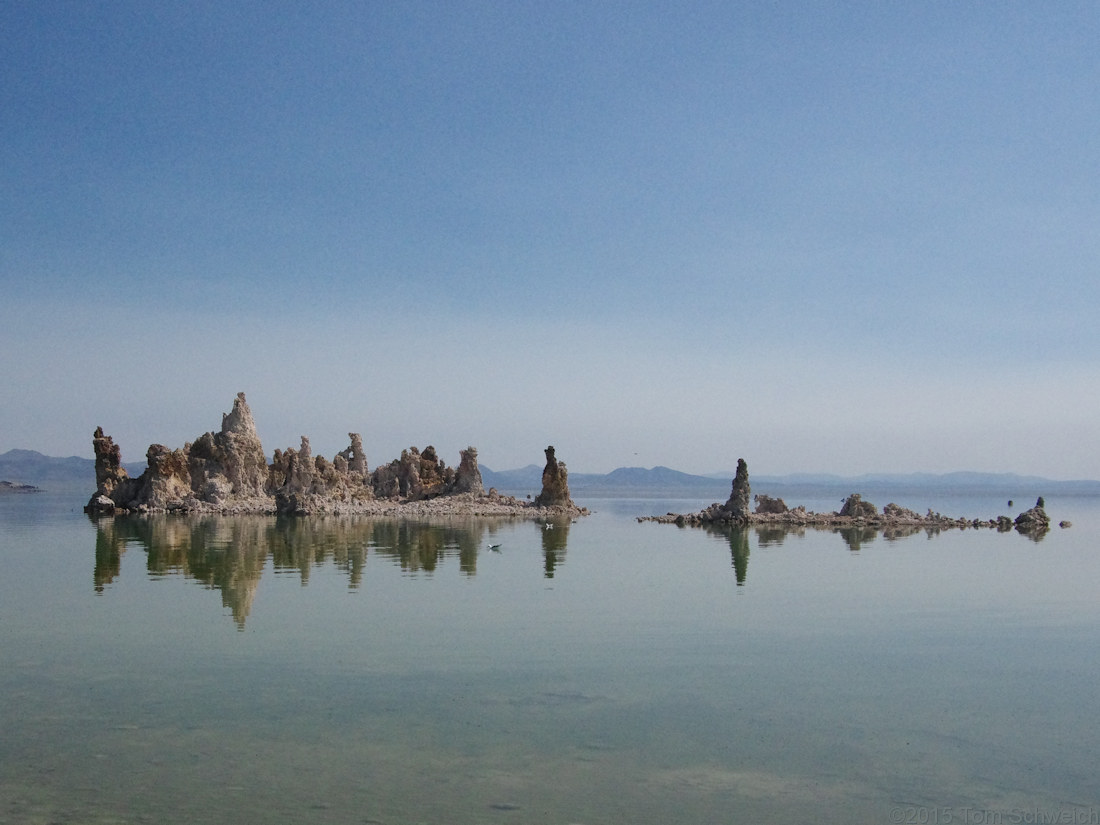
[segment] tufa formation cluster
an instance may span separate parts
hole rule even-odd
[[[548,448],[543,491],[533,503],[485,491],[474,447],[461,450],[458,468],[447,467],[432,446],[403,450],[400,458],[369,471],[360,433],[349,433],[350,445],[331,460],[312,454],[309,439],[303,436],[298,449],[275,450],[272,462],[268,464],[244,393],[238,393],[231,412],[223,415],[221,429],[216,433],[208,432],[178,450],[154,443],[147,449],[147,468],[139,477],[131,477],[122,466],[120,448],[98,427],[93,436],[96,465],[96,490],[84,510],[91,515],[137,512],[210,512],[304,514],[325,512],[377,514],[392,513],[397,507],[417,503],[416,514],[514,515],[585,514],[569,497],[564,465],[554,459],[554,447]],[[430,506],[445,499],[445,505]]]
[[[637,521],[651,521],[681,525],[723,524],[736,526],[763,525],[834,528],[861,527],[888,529],[901,527],[935,529],[995,528],[1003,532],[1013,530],[1036,538],[1049,531],[1051,522],[1041,496],[1034,507],[1018,515],[1015,520],[1004,515],[988,520],[949,517],[930,511],[923,515],[894,503],[887,504],[881,511],[872,503],[863,499],[859,492],[849,495],[838,512],[818,513],[806,510],[804,505],[789,509],[783,499],[757,494],[755,510],[750,510],[750,487],[746,461],[739,459],[730,497],[724,505],[716,503],[697,513],[639,517]],[[1068,527],[1070,522],[1062,522],[1061,526]]]

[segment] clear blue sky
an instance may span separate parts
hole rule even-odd
[[[140,460],[149,442],[178,446],[219,425],[237,390],[247,392],[266,450],[296,445],[302,433],[328,458],[361,431],[371,466],[432,442],[451,465],[469,443],[494,470],[540,462],[547,443],[577,473],[662,464],[693,472],[730,471],[741,456],[755,473],[985,470],[1100,478],[1100,7],[1094,3],[366,2],[10,2],[0,5],[0,447],[91,456],[91,431],[100,424],[122,445],[124,460]]]

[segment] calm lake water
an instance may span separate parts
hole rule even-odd
[[[571,525],[482,520],[417,523],[356,519],[166,518],[89,521],[80,511],[81,497],[39,495],[0,500],[0,823],[654,823],[891,823],[1098,822],[1100,814],[1100,500],[1047,497],[1048,514],[1075,523],[1041,538],[974,530],[886,539],[881,535],[716,531],[635,522],[634,516],[698,509],[710,501],[588,500],[595,514]],[[982,518],[1009,511],[1002,499],[898,500],[906,506]],[[836,509],[843,491],[819,502],[799,500],[816,510]]]

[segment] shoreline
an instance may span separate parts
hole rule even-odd
[[[534,520],[547,520],[588,515],[589,509],[575,505],[542,505],[508,496],[499,495],[492,489],[486,494],[462,493],[417,500],[381,499],[340,500],[317,496],[315,500],[299,500],[292,509],[280,504],[274,495],[233,500],[222,503],[205,502],[194,498],[181,499],[154,506],[143,504],[133,508],[118,507],[97,509],[92,517],[163,515],[250,515],[304,517],[317,515],[418,518],[444,516],[516,518]]]

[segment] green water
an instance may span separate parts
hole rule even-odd
[[[21,496],[0,502],[0,823],[358,823],[1095,822],[1100,811],[1100,632],[1100,504],[1093,500],[1047,501],[1050,514],[1075,523],[1036,542],[1015,534],[972,531],[902,537],[717,532],[634,522],[633,515],[692,509],[698,502],[591,501],[595,514],[572,525],[501,521],[405,523],[359,519],[161,519],[91,522],[67,499]]]

